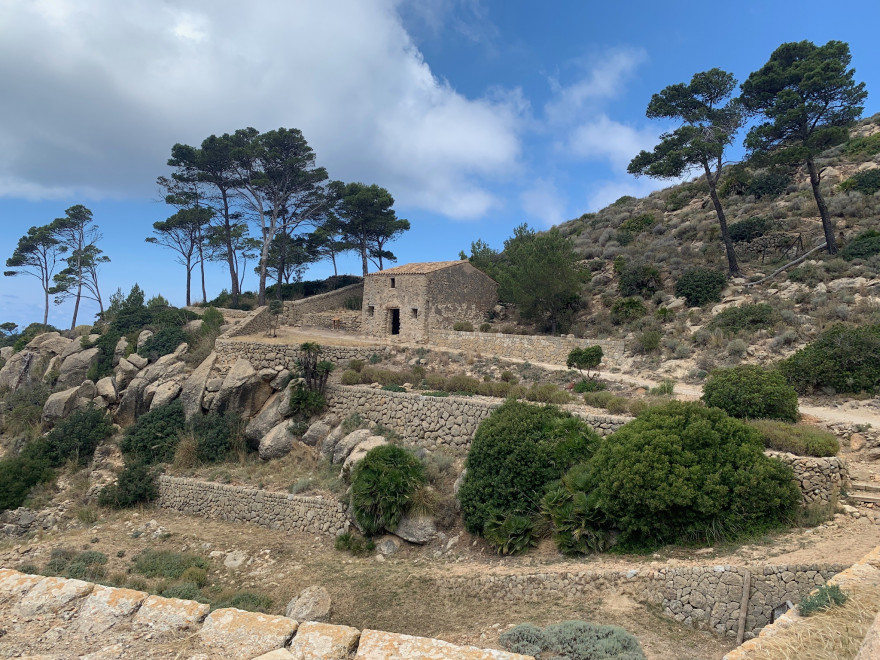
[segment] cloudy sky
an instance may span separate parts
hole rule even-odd
[[[650,148],[667,125],[643,118],[650,94],[708,68],[720,66],[744,80],[782,41],[839,39],[850,43],[858,79],[868,83],[867,115],[880,110],[873,92],[880,89],[880,62],[875,45],[880,6],[874,1],[848,2],[845,13],[813,0],[709,4],[688,1],[609,3],[566,1],[538,3],[515,0],[256,0],[250,3],[209,0],[0,0],[0,258],[6,259],[29,226],[46,224],[74,203],[89,206],[105,237],[101,246],[113,261],[103,271],[105,292],[139,282],[149,295],[160,292],[179,305],[183,300],[183,272],[167,251],[144,243],[153,223],[170,215],[155,185],[175,142],[199,144],[205,137],[251,126],[263,131],[283,126],[300,129],[333,179],[379,184],[394,194],[398,216],[410,219],[412,231],[392,247],[401,261],[452,259],[479,237],[498,247],[522,221],[541,229],[602,207],[623,194],[641,195],[665,184],[627,176],[626,164],[641,148]],[[39,285],[21,277],[0,279],[0,321],[28,322],[42,318]],[[209,296],[227,285],[220,267],[210,267]],[[49,322],[67,325],[69,308],[52,308]],[[329,264],[314,266],[306,277],[326,277]],[[353,258],[342,269],[358,272]]]

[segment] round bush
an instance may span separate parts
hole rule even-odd
[[[611,310],[611,319],[614,324],[619,325],[642,318],[648,312],[644,303],[639,297],[630,297],[616,300],[613,304]]]
[[[468,454],[466,463],[467,471],[458,493],[466,528],[472,533],[483,535],[487,523],[499,516],[517,515],[530,516],[539,511],[541,498],[548,483],[558,479],[572,464],[588,459],[600,438],[585,422],[552,406],[536,406],[512,400],[508,400],[488,416],[477,429]]]
[[[798,400],[796,392],[779,372],[754,365],[740,365],[734,367],[714,370],[705,382],[702,399],[707,406],[720,408],[733,417],[751,419],[775,419],[792,422],[798,421]]]
[[[757,216],[729,224],[729,228],[728,226],[730,239],[735,242],[750,242],[756,238],[763,236],[772,226],[772,221],[763,217]]]
[[[591,508],[601,512],[620,534],[618,545],[623,548],[649,548],[668,543],[711,543],[764,531],[789,521],[801,498],[790,468],[764,455],[761,437],[756,430],[716,408],[707,408],[697,403],[671,402],[649,410],[604,440],[588,463],[589,474],[584,480],[591,490],[588,494]]]
[[[688,305],[692,307],[701,306],[709,302],[719,302],[721,298],[721,293],[726,282],[726,277],[724,273],[710,269],[699,268],[685,271],[675,284],[675,295],[686,299]]]
[[[395,445],[383,445],[370,450],[363,459],[355,466],[352,477],[351,500],[355,519],[367,535],[376,535],[384,529],[394,531],[403,515],[411,505],[413,496],[418,489],[425,484],[424,469],[419,460],[404,449]]]
[[[53,466],[57,467],[62,465],[69,459],[75,460],[79,465],[85,465],[92,459],[95,450],[100,443],[112,434],[113,426],[107,414],[103,411],[92,408],[76,411],[67,418],[59,422],[49,433],[46,437],[49,449],[48,458]]]
[[[801,394],[818,389],[829,389],[839,393],[857,393],[862,392],[875,393],[880,387],[880,324],[857,327],[837,324],[825,331],[813,342],[779,364],[779,370],[792,386]]]
[[[523,624],[503,633],[499,638],[500,645],[512,652],[535,656],[541,660],[553,658],[566,658],[570,660],[644,660],[645,656],[637,638],[621,627],[609,625],[598,625],[582,621],[568,621],[548,626],[542,629],[530,624]]]
[[[880,232],[873,230],[869,230],[860,234],[847,244],[841,251],[841,257],[849,261],[856,259],[867,259],[875,255],[880,254]]]
[[[179,439],[179,434],[185,427],[185,418],[182,403],[178,400],[150,411],[139,417],[133,425],[127,428],[120,444],[121,452],[128,458],[148,464],[172,461]]]

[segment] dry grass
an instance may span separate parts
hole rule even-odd
[[[760,647],[749,654],[749,660],[852,660],[858,652],[864,638],[880,607],[880,584],[866,587],[845,589],[850,596],[846,603],[797,621],[792,626],[761,642]]]

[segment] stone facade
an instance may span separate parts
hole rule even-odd
[[[773,609],[788,600],[795,602],[845,567],[841,565],[771,565],[755,567],[720,566],[643,568],[624,571],[571,571],[567,570],[509,574],[499,571],[477,576],[443,576],[436,578],[439,588],[453,595],[465,595],[488,600],[508,602],[533,602],[554,597],[569,600],[583,598],[599,598],[610,589],[629,595],[640,601],[660,606],[667,615],[686,625],[735,638],[738,626],[746,570],[750,573],[750,591],[745,627],[749,638],[769,622]]]
[[[804,504],[825,503],[836,501],[842,488],[846,489],[849,485],[849,476],[846,461],[838,457],[828,457],[822,458],[798,456],[793,454],[767,450],[766,454],[779,460],[792,468],[801,491]]]
[[[160,476],[158,505],[163,508],[186,514],[235,522],[248,522],[272,529],[326,534],[335,536],[349,530],[350,524],[346,515],[344,505],[336,501],[318,497],[300,496],[236,486],[226,485],[179,477]]]
[[[451,329],[456,322],[470,322],[476,326],[484,321],[497,302],[497,283],[466,261],[456,261],[408,264],[369,274],[365,277],[362,313],[362,331],[366,334],[383,339],[396,339],[402,342],[425,342],[434,329]]]
[[[487,356],[519,359],[539,363],[565,365],[571,349],[598,345],[602,347],[604,361],[619,362],[623,357],[625,343],[621,340],[608,340],[576,338],[572,335],[560,337],[504,334],[500,333],[460,332],[449,330],[432,330],[431,335],[431,342],[438,346],[458,350],[474,352]]]
[[[435,397],[412,393],[394,392],[363,386],[337,386],[326,388],[329,410],[342,418],[356,413],[366,420],[381,424],[399,433],[405,442],[431,451],[440,450],[450,453],[463,453],[467,451],[477,427],[492,411],[503,403],[502,399],[486,397]],[[565,406],[567,410],[583,418],[601,435],[609,435],[631,419],[626,417],[589,414],[572,406]]]

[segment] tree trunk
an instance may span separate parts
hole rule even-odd
[[[821,219],[828,252],[831,256],[837,254],[838,250],[834,233],[834,228],[828,213],[827,206],[820,190],[820,176],[812,158],[808,158],[806,162],[810,177],[811,186]]]
[[[204,236],[199,228],[199,240],[198,251],[200,267],[202,298],[202,302],[203,304],[207,302],[204,265]]]
[[[360,246],[360,251],[362,259],[362,264],[363,276],[366,276],[368,273],[368,264],[367,247],[365,241],[361,239]]]
[[[335,257],[335,253],[331,250],[330,255],[334,270],[334,277],[338,276],[337,269],[337,267]]]
[[[44,301],[45,303],[43,324],[44,326],[48,324],[49,297],[49,293],[48,292],[49,288],[48,283],[44,283]]]
[[[223,189],[222,194],[224,221],[224,237],[228,264],[231,280],[231,302],[232,306],[238,305],[240,291],[236,266],[236,259],[232,244],[229,202],[227,191]]]
[[[72,331],[76,326],[76,322],[81,299],[81,291],[82,287],[81,284],[78,287],[73,314],[71,326]]]
[[[709,186],[710,194],[719,222],[721,231],[721,236],[725,247],[728,264],[728,270],[731,277],[740,277],[741,273],[738,264],[733,244],[730,238],[725,214],[716,190],[716,181],[712,174],[708,162],[703,162],[706,179]]]
[[[190,260],[188,258],[186,265],[186,306],[191,306],[191,274],[192,268]]]

